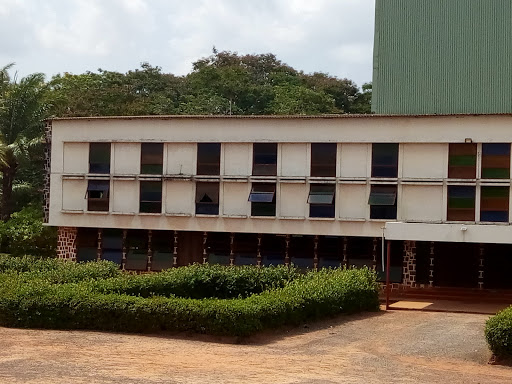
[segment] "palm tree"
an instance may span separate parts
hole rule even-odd
[[[7,70],[12,67],[12,63],[0,69],[0,171],[2,175],[2,194],[0,208],[0,218],[7,221],[13,209],[12,198],[13,183],[22,157],[27,157],[35,146],[40,146],[43,133],[43,121],[45,117],[46,109],[44,102],[46,87],[43,74],[37,73],[26,76],[18,82],[15,77],[13,81],[8,75]]]

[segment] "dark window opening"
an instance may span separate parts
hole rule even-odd
[[[343,259],[343,252],[342,254],[343,245],[340,238],[336,236],[320,236],[318,239],[318,248],[319,268],[335,268],[340,267]]]
[[[486,186],[481,187],[480,221],[487,222],[509,222],[509,187],[501,186],[498,187]]]
[[[207,247],[208,263],[213,264],[230,265],[231,243],[231,237],[230,233],[220,232],[209,232],[207,236]]]
[[[98,244],[98,230],[95,228],[79,228],[77,236],[77,261],[80,262],[94,261],[97,260]]]
[[[381,186],[372,185],[368,203],[370,206],[370,219],[390,219],[392,220],[396,219],[397,213],[397,185]]]
[[[309,217],[326,218],[331,218],[335,217],[335,185],[327,185],[313,184],[310,188],[310,192],[308,198],[308,200],[310,211]]]
[[[142,213],[161,213],[162,209],[162,181],[140,181],[140,200],[139,211]]]
[[[104,229],[103,231],[101,243],[102,245],[102,259],[110,261],[120,265],[122,261],[123,245],[123,237],[122,230],[112,229]]]
[[[197,182],[196,185],[196,215],[219,215],[219,182]]]
[[[153,230],[151,240],[152,255],[151,262],[151,271],[159,271],[167,269],[172,268],[174,263],[174,232],[172,231]]]
[[[482,146],[482,178],[487,179],[508,179],[510,176],[510,144],[498,143],[489,144],[484,143]]]
[[[286,237],[283,235],[263,234],[261,242],[260,250],[262,258],[262,262],[263,266],[284,264],[285,262]]]
[[[157,174],[161,175],[163,172],[163,143],[141,143],[141,174]]]
[[[337,144],[333,143],[311,143],[311,177],[336,177],[336,160]]]
[[[380,143],[372,145],[372,177],[393,178],[398,178],[398,159],[399,145],[396,143]]]
[[[477,146],[476,144],[468,143],[461,143],[459,144],[449,144],[449,157],[448,178],[465,179],[476,179],[476,168]]]
[[[447,220],[450,221],[475,221],[475,187],[471,186],[448,186],[448,197]]]
[[[236,233],[234,239],[235,261],[235,265],[257,265],[258,234],[247,233]]]
[[[251,216],[276,216],[276,201],[275,197],[276,189],[276,185],[274,184],[254,183],[251,192],[249,196],[249,200],[251,203]]]
[[[253,170],[252,174],[256,176],[277,176],[277,143],[254,143],[253,146]]]
[[[141,271],[147,269],[148,249],[148,232],[145,230],[129,230],[127,233],[126,243],[127,249],[125,268],[127,270],[137,270]]]
[[[314,268],[314,237],[312,236],[293,235],[290,237],[289,250],[290,260],[292,264],[299,268]]]
[[[111,143],[109,143],[89,143],[89,173],[102,174],[110,174]]]
[[[220,175],[221,143],[197,143],[197,175]]]
[[[88,180],[87,197],[87,211],[98,211],[109,212],[109,196],[110,180]]]

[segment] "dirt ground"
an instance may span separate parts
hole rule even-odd
[[[280,329],[236,343],[235,340],[210,338],[196,335],[137,335],[94,332],[27,330],[0,328],[0,383],[108,383],[119,384],[192,383],[312,383],[451,383],[512,383],[512,367],[486,364],[490,356],[483,335],[483,328],[487,315],[399,311],[384,312],[337,318],[292,329]]]

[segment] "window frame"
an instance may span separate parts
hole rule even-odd
[[[87,205],[87,212],[109,212],[110,208],[110,180],[88,180],[86,193]],[[107,196],[95,197],[91,197],[91,192],[102,192]],[[95,184],[96,184],[96,188],[90,188]],[[91,209],[94,208],[98,207],[101,209]],[[100,185],[104,186],[101,188],[98,186]]]
[[[480,193],[480,222],[496,222],[509,223],[510,206],[509,208],[510,190],[510,186],[481,186]],[[501,196],[488,194],[486,193],[492,191],[497,192],[500,190],[506,191],[506,193]],[[489,215],[497,215],[502,214],[501,219],[496,220],[492,220]],[[495,208],[500,205],[500,199],[503,206],[507,209],[488,209],[491,208]]]
[[[197,143],[197,152],[196,173],[197,175],[214,176],[220,176],[220,171],[221,155],[222,147],[221,143]],[[209,161],[209,158],[213,158],[214,162]]]
[[[309,218],[334,218],[335,216],[336,184],[312,184],[311,183],[307,201],[309,205]],[[313,196],[331,196],[330,202],[311,202]]]
[[[219,215],[219,204],[220,182],[196,182],[195,203],[195,215]],[[205,202],[201,201],[205,195],[213,201],[209,202]],[[207,190],[210,189],[213,191],[214,187],[217,190],[212,193]],[[206,188],[206,190],[202,192],[202,188]],[[204,195],[200,199],[200,194]]]
[[[460,222],[475,222],[476,218],[476,186],[472,185],[447,185],[447,221]],[[464,199],[472,199],[473,201],[472,207],[460,207],[453,206],[454,203],[458,203],[455,205],[467,205],[467,202],[461,201]],[[463,196],[464,189],[466,192],[472,190],[472,196]],[[469,212],[468,216],[460,218],[461,212],[463,215],[464,211]],[[458,191],[457,194],[453,192]]]
[[[277,169],[278,147],[278,143],[253,143],[252,170],[252,176],[277,176]]]
[[[449,143],[448,164],[448,179],[476,179],[477,175],[477,143]]]
[[[161,180],[141,180],[139,187],[139,213],[147,213],[162,214],[162,190],[163,184]],[[143,191],[145,185],[146,189],[150,185],[155,185],[160,184],[158,189],[160,194],[159,199],[147,199],[143,200],[143,194],[152,193],[156,193],[157,188],[153,191]]]
[[[310,173],[310,177],[336,177],[337,163],[337,143],[311,143],[311,150]]]
[[[88,163],[88,173],[93,174],[110,174],[111,169],[112,147],[111,143],[99,142],[89,142]],[[105,157],[109,158],[103,162],[93,162],[90,160],[94,160]],[[108,145],[108,150],[105,149]],[[100,147],[105,147],[103,149]],[[104,151],[104,153],[100,152]]]
[[[249,202],[251,202],[251,216],[274,217],[276,216],[276,199],[277,187],[276,183],[253,183],[251,189],[248,199]],[[264,196],[267,201],[254,201],[256,196]],[[270,196],[272,198],[268,201]]]
[[[511,143],[482,143],[481,173],[481,179],[510,179]],[[505,167],[495,166],[504,161]],[[498,171],[501,170],[502,174],[495,175],[500,172]],[[498,149],[505,149],[505,152],[501,151]],[[495,173],[492,176],[488,173]]]
[[[140,171],[140,174],[145,175],[163,175],[163,157],[164,147],[163,143],[141,143]],[[158,148],[155,152],[154,148]]]
[[[398,178],[398,168],[400,147],[399,143],[373,143],[372,146],[371,173],[371,178],[389,178],[394,179]],[[391,157],[392,163],[378,160],[387,157]],[[389,149],[393,149],[392,155],[384,153],[386,148]],[[392,170],[389,173],[385,170]]]
[[[370,220],[397,220],[398,192],[398,185],[385,185],[375,184],[371,185],[370,194],[368,200],[368,204],[370,207]],[[376,204],[372,203],[372,199],[378,198],[378,195],[387,195],[394,195],[393,201],[392,205],[390,202],[381,202],[380,204]]]

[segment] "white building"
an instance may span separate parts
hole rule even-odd
[[[185,116],[60,118],[47,122],[47,137],[51,147],[46,212],[49,225],[59,227],[59,257],[75,260],[108,259],[117,262],[125,269],[154,270],[203,261],[227,264],[262,264],[293,263],[305,267],[365,265],[381,270],[381,236],[392,241],[392,280],[408,286],[456,286],[480,288],[512,288],[512,282],[508,275],[512,262],[512,234],[510,210],[510,155],[512,115],[394,116],[372,115],[314,116]]]

